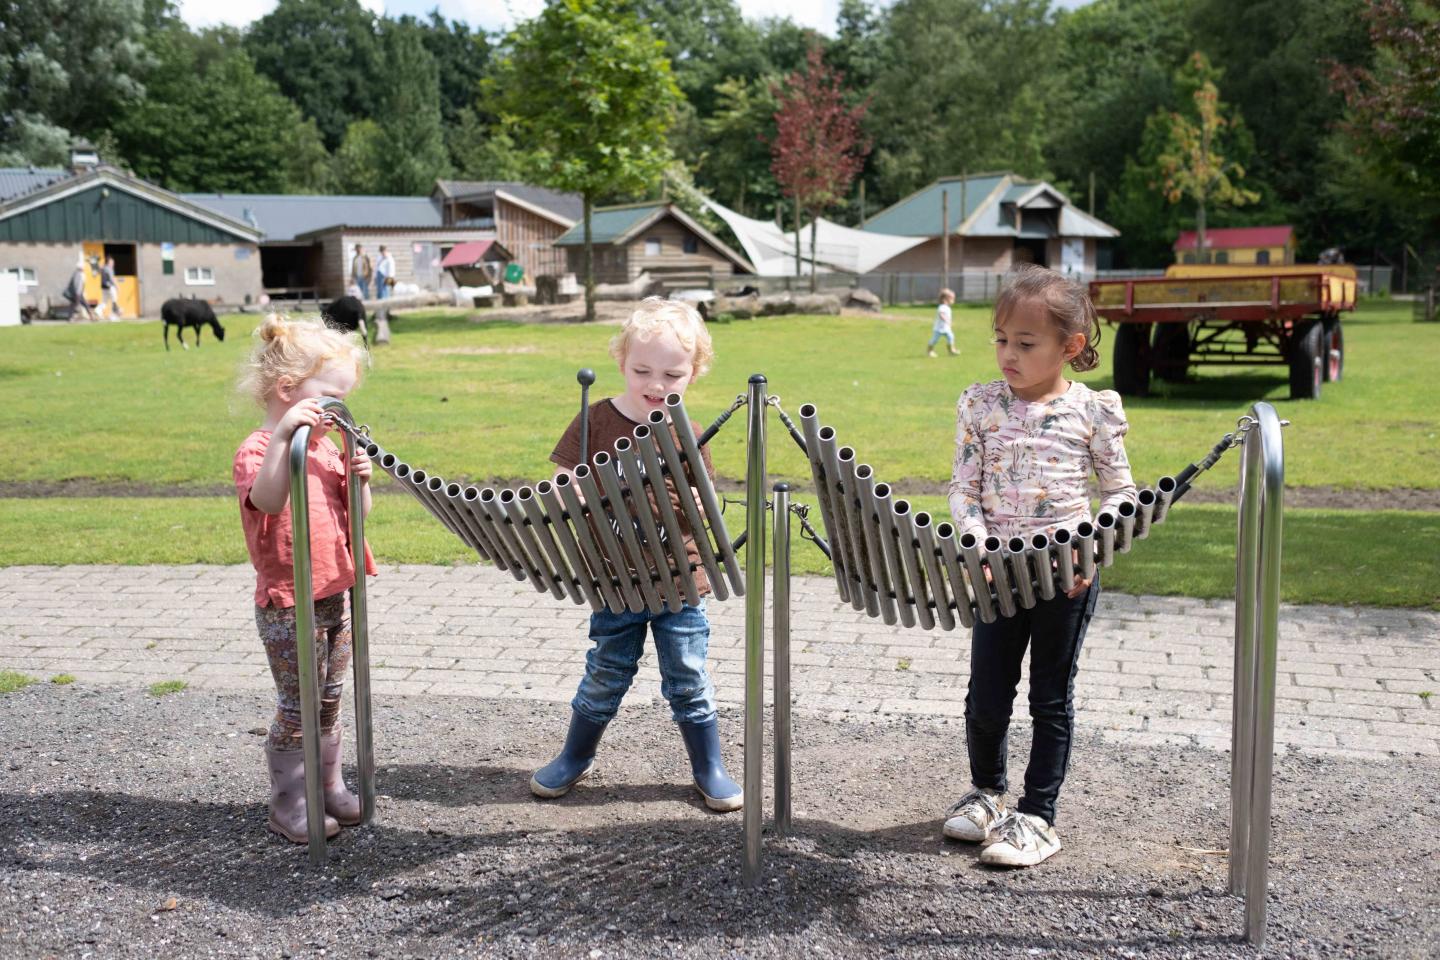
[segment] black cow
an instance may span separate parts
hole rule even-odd
[[[368,347],[368,327],[364,305],[359,299],[351,296],[345,296],[336,299],[323,309],[321,316],[326,326],[347,332],[360,332],[364,341]]]
[[[188,327],[195,331],[197,349],[200,341],[200,329],[203,324],[208,324],[218,341],[224,341],[225,333],[208,302],[185,298],[174,298],[166,301],[162,306],[162,326],[165,349],[169,350],[169,330],[172,325],[177,328],[177,337],[183,348],[189,349],[183,338],[183,330]]]

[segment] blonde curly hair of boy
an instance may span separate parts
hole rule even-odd
[[[319,320],[292,320],[283,314],[270,313],[254,331],[255,345],[240,377],[237,389],[263,407],[283,379],[295,385],[317,374],[329,363],[354,363],[358,383],[369,356],[358,333],[343,332],[327,327]]]
[[[1055,325],[1062,340],[1080,332],[1085,335],[1085,344],[1069,364],[1078,373],[1098,367],[1099,357],[1096,347],[1100,341],[1098,317],[1086,290],[1080,285],[1049,269],[1032,264],[1016,264],[1006,275],[994,306],[992,328],[997,330],[1017,304],[1033,299],[1043,302],[1050,319]]]
[[[714,357],[712,339],[699,312],[687,303],[658,296],[646,298],[624,323],[610,343],[610,355],[622,365],[632,343],[648,341],[667,329],[672,331],[683,348],[690,352],[696,379],[708,372]]]

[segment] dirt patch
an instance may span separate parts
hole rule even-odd
[[[916,718],[857,721],[802,712],[796,716],[795,827],[790,839],[766,835],[760,885],[740,883],[741,816],[706,812],[691,786],[680,740],[660,703],[629,702],[603,740],[595,775],[561,801],[536,801],[525,786],[532,770],[550,757],[564,735],[565,705],[386,695],[376,703],[378,817],[373,825],[344,830],[321,867],[308,867],[304,849],[267,833],[261,743],[274,695],[188,691],[157,700],[138,690],[40,685],[0,698],[8,747],[0,778],[0,950],[4,956],[447,956],[592,958],[843,957],[1254,958],[1241,940],[1242,901],[1225,893],[1229,759],[1204,749],[1111,744],[1082,726],[1060,807],[1063,851],[1038,869],[1008,873],[982,868],[972,847],[940,838],[941,815],[966,783],[962,725]],[[1276,760],[1267,955],[1304,958],[1430,956],[1440,936],[1439,762],[1426,756],[1380,761],[1281,755]],[[720,718],[729,768],[741,771],[740,718],[729,711]],[[1010,754],[1019,765],[1028,747],[1019,722]]]

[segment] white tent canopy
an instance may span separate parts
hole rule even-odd
[[[813,258],[819,272],[867,273],[886,261],[923,242],[929,238],[885,235],[851,228],[820,218],[816,222],[816,240]],[[786,232],[770,222],[745,217],[707,198],[703,198],[704,205],[728,224],[759,276],[793,276],[795,272],[796,236],[794,231]],[[800,231],[800,255],[804,272],[808,273],[811,259],[811,224],[805,224]]]

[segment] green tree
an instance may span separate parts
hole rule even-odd
[[[386,193],[384,134],[379,124],[373,120],[356,120],[348,126],[344,137],[333,158],[333,184],[340,193],[354,195],[381,195]]]
[[[465,23],[453,20],[447,22],[436,8],[425,21],[406,14],[396,21],[397,26],[414,29],[437,66],[442,121],[447,128],[460,122],[462,112],[473,109],[491,54],[491,45],[484,31],[474,31]]]
[[[777,76],[766,76],[749,81],[736,77],[724,80],[716,88],[716,110],[711,116],[699,121],[708,145],[696,164],[695,178],[697,183],[722,202],[743,214],[764,218],[773,216],[781,200],[779,188],[770,170],[770,144],[775,136],[774,116],[778,105],[773,91],[781,79]]]
[[[418,30],[402,25],[392,25],[385,30],[383,44],[383,65],[384,77],[377,116],[380,132],[383,192],[399,195],[423,195],[430,191],[436,178],[448,174],[449,163],[441,122],[438,70],[434,59],[425,48]]]
[[[324,187],[324,152],[316,129],[269,79],[258,75],[235,30],[219,29],[193,34],[177,25],[152,34],[148,40],[157,63],[145,100],[127,105],[117,116],[111,133],[123,157],[138,174],[177,191],[290,192]]]
[[[246,34],[246,47],[260,72],[278,84],[280,90],[316,122],[327,148],[333,150],[339,145],[350,122],[375,115],[386,79],[381,72],[381,53],[374,16],[356,0],[280,0],[274,10],[254,22]]]
[[[460,114],[456,124],[448,128],[446,138],[451,166],[455,176],[462,179],[481,180],[524,180],[531,176],[534,162],[532,157],[517,145],[513,137],[497,123],[484,121],[480,111],[467,107]]]
[[[1233,123],[1226,105],[1220,99],[1216,83],[1220,74],[1203,54],[1196,52],[1176,76],[1177,86],[1190,88],[1194,113],[1160,111],[1152,118],[1165,133],[1165,145],[1156,159],[1156,187],[1172,205],[1187,199],[1196,203],[1197,262],[1209,262],[1206,234],[1208,207],[1241,206],[1260,200],[1260,193],[1238,186],[1245,175],[1244,166],[1222,153],[1221,133]]]
[[[145,96],[143,77],[152,62],[142,39],[147,28],[154,25],[155,15],[141,0],[0,0],[0,163],[51,165],[65,162],[74,135],[98,139],[115,113]]]
[[[613,194],[643,190],[657,182],[670,158],[666,139],[680,95],[662,45],[621,0],[552,0],[539,16],[518,26],[507,38],[508,49],[495,74],[484,82],[490,110],[499,116],[518,141],[534,149],[537,173],[551,186],[580,193],[583,198],[586,320],[594,320],[594,282],[591,215],[596,200]]]

